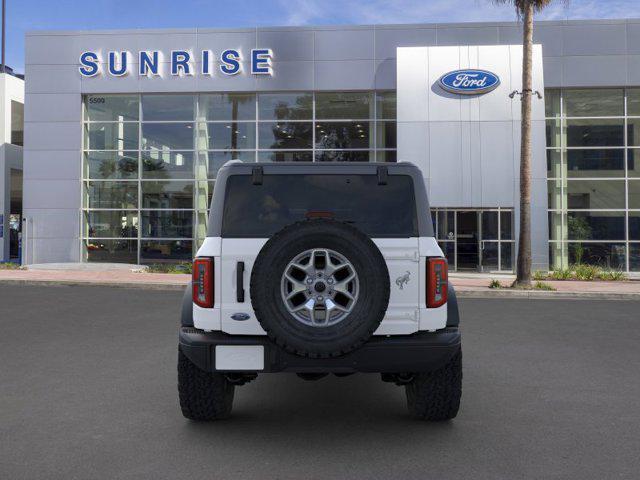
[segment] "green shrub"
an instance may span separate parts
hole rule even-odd
[[[192,263],[188,262],[182,262],[180,263],[154,264],[148,265],[148,273],[159,273],[182,274],[192,274]]]
[[[20,264],[12,262],[0,262],[0,270],[16,270],[21,269],[21,268]]]
[[[492,289],[498,289],[502,288],[502,286],[499,280],[495,279],[493,279],[490,281],[489,288]]]
[[[552,291],[556,291],[556,288],[555,288],[551,285],[547,283],[539,281],[538,281],[534,284],[533,288],[537,290]]]
[[[548,273],[544,271],[539,270],[534,272],[533,273],[533,279],[537,281],[539,281],[546,280],[548,277]]]
[[[609,281],[622,281],[627,279],[626,275],[624,272],[617,270],[611,270],[609,271],[603,271],[599,272],[598,277],[600,280]]]
[[[572,278],[573,276],[573,272],[569,269],[560,269],[556,270],[553,270],[550,275],[551,280],[567,280]]]
[[[601,268],[597,266],[584,264],[579,264],[574,266],[575,274],[575,278],[578,280],[587,281],[591,281],[598,277],[601,272]]]

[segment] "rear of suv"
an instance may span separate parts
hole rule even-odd
[[[246,383],[262,373],[291,372],[306,380],[315,380],[329,374],[380,373],[383,380],[405,387],[409,412],[420,419],[447,420],[455,417],[460,405],[462,373],[458,306],[453,288],[448,282],[447,263],[435,239],[423,177],[418,167],[408,163],[388,164],[248,163],[230,162],[219,171],[213,197],[207,237],[194,259],[192,284],[185,293],[179,337],[178,386],[183,416],[193,420],[215,420],[230,416],[235,387]]]

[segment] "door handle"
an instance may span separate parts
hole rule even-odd
[[[245,300],[244,281],[244,262],[237,262],[236,275],[236,286],[237,302],[242,304]]]

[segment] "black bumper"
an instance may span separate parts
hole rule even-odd
[[[182,351],[189,359],[201,369],[207,371],[216,371],[215,362],[215,346],[220,345],[260,345],[264,347],[265,356],[263,372],[328,373],[374,372],[387,373],[423,372],[435,370],[445,364],[461,347],[461,336],[458,327],[450,327],[434,332],[423,332],[402,336],[375,336],[360,348],[348,354],[335,358],[321,359],[302,357],[285,351],[272,342],[265,336],[246,336],[230,335],[220,332],[207,332],[191,327],[180,327],[179,344]]]

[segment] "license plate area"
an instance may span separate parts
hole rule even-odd
[[[215,348],[215,366],[217,371],[255,371],[264,370],[264,347],[260,345],[217,345]]]

